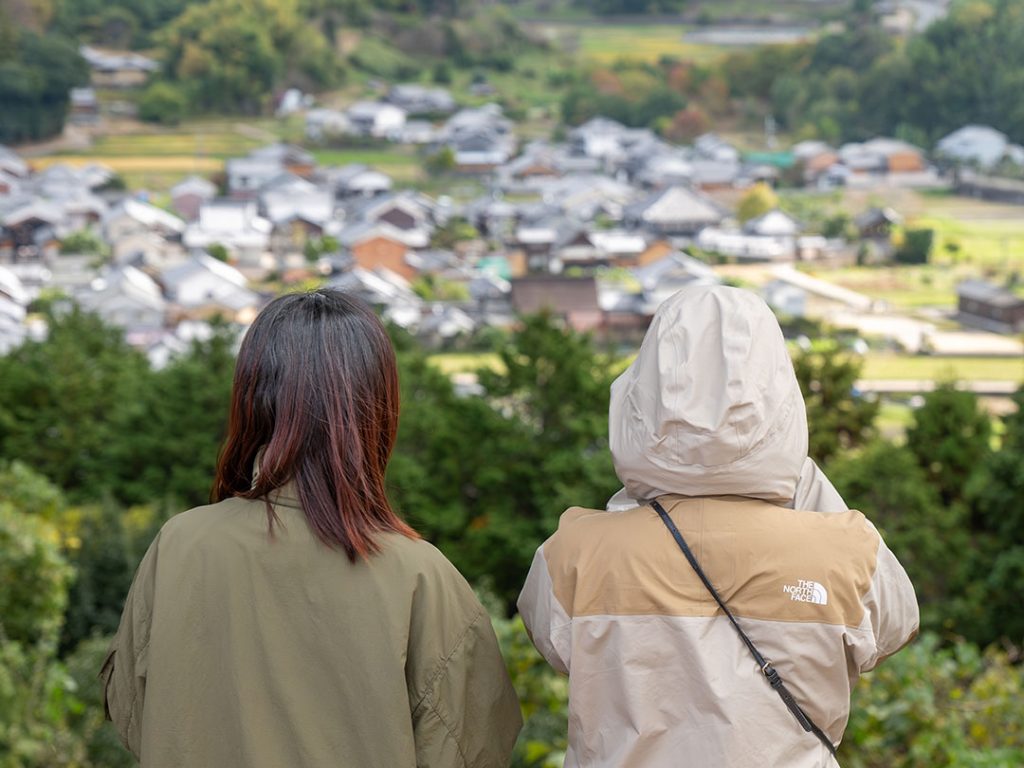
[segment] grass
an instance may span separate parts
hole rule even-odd
[[[914,356],[889,354],[869,354],[865,358],[860,378],[867,380],[921,380],[934,381],[952,378],[961,381],[1001,381],[1024,382],[1024,361],[1018,358],[946,357]]]
[[[199,129],[189,133],[106,135],[98,138],[89,151],[90,155],[113,157],[158,157],[186,155],[225,158],[249,151],[266,143],[237,133],[227,132],[209,133]]]
[[[481,352],[479,353],[442,353],[431,355],[429,359],[430,364],[446,375],[467,372],[475,372],[482,368],[488,368],[496,372],[503,372],[503,366],[498,355],[494,353]]]
[[[868,380],[939,380],[951,378],[964,381],[1005,381],[1024,382],[1024,360],[1012,358],[934,357],[873,353],[865,357],[861,378]],[[475,371],[481,368],[489,368],[496,371],[502,371],[501,359],[494,353],[479,352],[475,353],[440,353],[429,356],[430,363],[446,374]],[[616,367],[617,373],[625,366],[620,362]]]
[[[912,310],[927,307],[953,307],[957,304],[956,285],[959,281],[975,275],[975,271],[969,268],[939,269],[931,265],[915,266],[857,267],[818,272],[817,276],[844,287],[886,302],[897,309]]]
[[[689,28],[678,24],[656,25],[604,24],[589,26],[572,27],[578,40],[578,54],[583,58],[606,64],[622,59],[629,59],[656,63],[662,56],[669,56],[702,64],[710,64],[718,61],[728,54],[729,50],[724,47],[687,42],[683,37]]]
[[[1024,218],[992,220],[941,216],[923,216],[912,221],[910,226],[931,228],[935,230],[934,259],[939,262],[1001,270],[1020,269],[1024,266]],[[952,254],[947,247],[952,245],[956,250]]]
[[[354,163],[360,163],[372,166],[389,175],[399,182],[410,182],[420,180],[423,176],[420,159],[405,149],[376,149],[353,148],[349,149],[316,149],[310,150],[320,165],[344,165]]]
[[[877,430],[885,439],[892,441],[901,441],[905,438],[906,430],[914,424],[913,409],[907,404],[883,400],[880,404],[879,410],[874,423]]]
[[[684,8],[687,18],[706,19],[713,22],[743,19],[750,21],[768,19],[791,24],[830,20],[846,11],[848,4],[845,0],[702,0],[698,2],[690,1]],[[521,0],[508,6],[510,13],[517,19],[535,21],[589,21],[597,23],[608,22],[609,19],[596,16],[581,3],[570,0]]]

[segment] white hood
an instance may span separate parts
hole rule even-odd
[[[778,322],[766,304],[750,291],[723,286],[694,285],[678,292],[659,307],[635,361],[611,384],[610,446],[616,472],[626,487],[609,502],[609,509],[620,509],[670,492],[691,496],[741,495],[822,511],[838,511],[847,508],[826,478],[807,457],[808,437],[805,406]]]

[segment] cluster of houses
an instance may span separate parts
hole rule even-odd
[[[622,341],[639,338],[661,300],[688,283],[718,281],[714,270],[691,253],[767,262],[848,258],[854,247],[813,232],[779,209],[739,224],[716,193],[776,179],[780,167],[747,157],[713,133],[700,137],[690,148],[671,145],[650,132],[598,117],[570,131],[564,142],[531,142],[517,152],[511,124],[496,105],[450,112],[431,140],[454,151],[458,172],[481,175],[483,194],[463,202],[395,188],[390,176],[365,165],[324,167],[304,148],[278,142],[226,162],[221,185],[193,176],[173,187],[165,206],[117,189],[110,171],[100,166],[51,165],[37,173],[13,151],[0,147],[0,354],[39,331],[28,321],[27,306],[43,290],[59,291],[118,327],[159,366],[208,330],[215,315],[245,326],[282,285],[317,281],[359,294],[397,323],[434,345],[455,344],[481,327],[512,325],[517,315],[549,308],[575,329],[594,331]],[[806,141],[793,151],[809,184],[825,178],[931,173],[921,152],[900,141],[881,139],[834,149]],[[960,313],[1009,329],[1024,327],[1024,300],[1007,291],[971,281],[961,288]],[[449,108],[435,89],[394,88],[388,106],[438,115]],[[1001,162],[1020,148],[979,149],[968,134],[943,145],[944,156],[977,163]],[[886,244],[899,216],[888,209],[870,209],[855,219],[861,240]],[[800,273],[790,270],[768,287],[765,294],[786,312],[802,312]]]

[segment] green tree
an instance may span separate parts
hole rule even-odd
[[[171,126],[176,125],[186,116],[188,109],[187,96],[181,88],[166,82],[158,81],[148,86],[139,99],[138,108],[139,117],[143,120]]]
[[[5,35],[14,41],[14,46],[0,54],[0,104],[4,105],[0,113],[0,143],[17,143],[42,139],[60,133],[63,128],[68,109],[70,88],[88,83],[88,71],[75,46],[69,41],[57,35],[42,35],[24,29]]]
[[[74,308],[68,312],[50,312],[48,337],[42,341],[30,341],[0,359],[0,457],[22,461],[54,482],[72,501],[98,499],[109,485],[112,469],[108,461],[111,442],[121,437],[110,430],[113,415],[139,400],[152,378],[146,359],[126,344],[120,330],[106,327],[97,317]]]
[[[211,339],[193,342],[187,353],[174,359],[162,370],[150,373],[147,387],[130,402],[124,402],[110,417],[109,430],[112,435],[104,452],[104,462],[107,469],[107,491],[123,504],[144,504],[155,500],[171,507],[186,508],[206,503],[212,486],[219,449],[225,437],[235,357],[236,332],[231,326],[218,325]]]
[[[971,392],[958,389],[956,382],[946,381],[938,384],[934,390],[924,396],[924,404],[914,412],[914,423],[907,431],[907,444],[924,470],[929,481],[939,491],[942,502],[947,505],[964,499],[965,487],[971,474],[988,459],[990,451],[991,424],[990,417],[981,409],[977,396]]]
[[[84,709],[85,703],[75,695],[75,682],[47,645],[27,646],[16,642],[0,639],[0,761],[7,768],[87,768],[85,743],[71,726],[76,714]]]
[[[436,229],[431,238],[431,246],[435,248],[452,249],[460,242],[477,239],[480,235],[476,228],[467,220],[463,217],[453,217],[442,226]]]
[[[304,78],[312,86],[329,86],[341,75],[327,40],[301,15],[297,0],[212,0],[208,3],[191,5],[158,35],[168,78],[192,94],[191,104],[195,109],[224,112],[258,113],[272,90],[287,77]]]
[[[758,217],[778,207],[778,197],[772,188],[764,182],[759,182],[743,195],[739,203],[736,214],[738,220],[744,222]]]
[[[826,462],[840,450],[852,448],[865,442],[874,434],[873,424],[879,408],[878,402],[855,394],[855,384],[860,375],[862,363],[857,357],[841,350],[835,341],[827,340],[811,350],[798,353],[794,358],[794,368],[806,405],[809,434],[809,455],[819,462]]]
[[[126,510],[112,503],[105,504],[69,510],[64,523],[67,559],[76,573],[69,586],[67,608],[64,614],[60,645],[62,652],[72,651],[81,642],[98,635],[111,636],[117,629],[122,609],[135,571],[164,516],[157,516],[151,507]]]
[[[0,462],[0,505],[6,503],[22,513],[53,523],[57,522],[65,506],[63,495],[57,487],[46,478],[20,461],[7,462]]]
[[[520,617],[505,618],[496,610],[492,615],[492,623],[512,681],[521,704],[524,726],[516,745],[511,764],[512,768],[561,768],[567,746],[567,729],[568,679],[556,673],[535,649]]]
[[[449,147],[442,147],[440,150],[426,157],[423,163],[424,169],[429,175],[435,176],[447,174],[455,170],[456,166],[456,160],[454,151]]]
[[[927,634],[861,679],[852,695],[854,706],[839,755],[841,765],[853,768],[997,768],[1024,764],[1024,672],[1019,664],[1013,664],[1005,651],[993,648],[981,654],[976,646],[964,642],[952,648],[941,648],[938,636]]]
[[[894,254],[894,258],[898,263],[907,264],[926,264],[929,260],[934,238],[934,229],[907,229],[902,236],[902,241]]]
[[[134,768],[138,763],[122,745],[116,732],[105,720],[103,710],[99,703],[102,699],[101,683],[96,672],[101,668],[110,644],[110,637],[95,637],[82,642],[63,661],[64,668],[73,685],[75,698],[84,705],[74,707],[68,720],[69,729],[81,742],[85,749],[85,761],[81,768]]]
[[[1007,638],[1016,643],[1024,643],[1024,617],[1019,609],[1019,596],[1024,588],[1024,386],[1015,395],[1017,410],[1004,418],[1004,431],[1000,448],[979,464],[968,482],[965,494],[971,509],[974,526],[978,534],[974,556],[976,581],[983,586],[983,596],[980,601],[985,609],[985,639]]]
[[[954,632],[964,630],[956,625],[963,586],[968,576],[967,560],[964,556],[971,548],[970,533],[964,507],[943,505],[936,490],[910,449],[880,440],[874,440],[859,451],[841,454],[828,463],[826,473],[849,506],[862,512],[877,525],[887,544],[904,566],[916,590],[921,607],[923,628],[936,631]]]
[[[60,250],[62,254],[99,255],[105,255],[108,249],[102,239],[95,233],[87,228],[70,233],[60,241]]]
[[[59,539],[56,529],[42,519],[22,513],[8,503],[0,503],[0,586],[0,644],[9,641],[30,646],[53,639],[60,626],[66,599],[66,586],[71,573],[60,552]]]
[[[478,372],[484,395],[457,396],[450,380],[435,369],[402,335],[398,339],[403,408],[395,453],[389,469],[389,486],[396,505],[420,531],[441,548],[471,581],[488,585],[507,607],[514,603],[537,546],[553,531],[562,512],[570,505],[601,506],[618,487],[607,448],[607,415],[610,378],[608,359],[595,351],[589,338],[560,329],[548,315],[525,318],[521,327],[499,346],[500,370]]]
[[[499,458],[500,452],[508,443],[508,432],[515,434],[515,426],[481,397],[458,397],[449,378],[437,370],[404,332],[397,332],[402,407],[397,442],[388,470],[389,493],[393,503],[418,531],[440,548],[470,581],[477,582],[488,573],[501,574],[496,565],[489,569],[481,533],[496,522],[513,515],[513,504],[503,495],[509,483],[504,458]],[[517,570],[503,581],[501,599],[507,602],[512,596],[512,580],[525,577],[520,554],[516,560]],[[510,547],[528,547],[520,542],[505,540],[499,545],[502,553]],[[535,534],[529,530],[520,537],[533,540]],[[496,561],[509,559],[502,554]]]

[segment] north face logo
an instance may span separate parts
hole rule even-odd
[[[783,585],[783,591],[791,596],[791,600],[811,603],[821,605],[828,605],[828,594],[826,589],[820,584],[814,581],[804,580],[800,579],[795,585]]]

